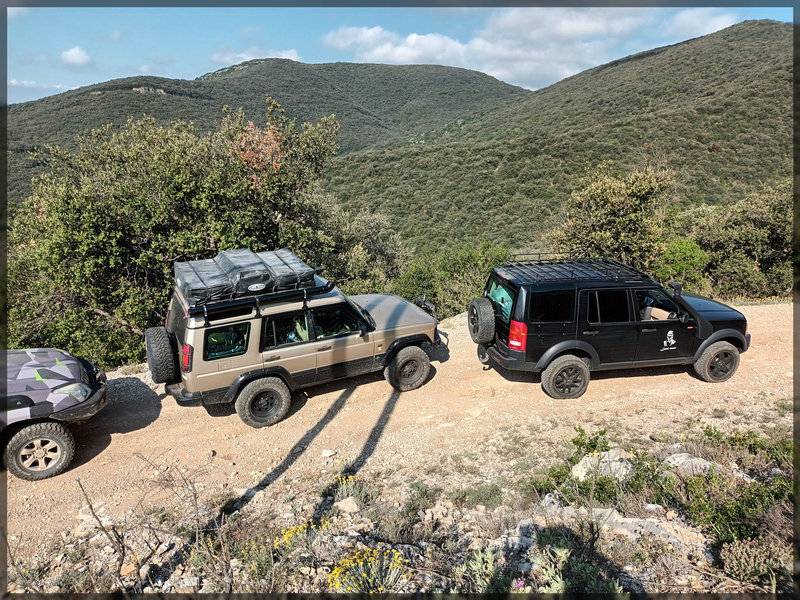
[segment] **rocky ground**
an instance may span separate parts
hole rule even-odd
[[[242,569],[263,575],[257,547],[244,551],[236,522],[275,540],[308,522],[326,523],[325,532],[303,533],[293,570],[277,569],[270,549],[272,591],[318,591],[336,589],[329,577],[347,551],[371,547],[383,540],[406,540],[392,546],[407,560],[401,589],[479,591],[477,570],[492,571],[484,562],[496,560],[523,591],[557,566],[558,558],[541,550],[541,540],[562,531],[558,523],[587,523],[587,516],[553,498],[532,497],[519,482],[569,456],[577,425],[589,432],[605,429],[612,446],[644,448],[657,454],[695,423],[708,423],[723,431],[792,427],[792,307],[790,303],[738,306],[747,317],[753,341],[732,381],[715,385],[704,383],[683,367],[596,374],[583,398],[570,401],[553,400],[544,394],[535,375],[488,371],[477,360],[463,314],[441,323],[449,347],[432,351],[433,367],[429,383],[412,393],[395,393],[379,374],[315,388],[295,395],[288,418],[271,428],[258,430],[245,426],[232,411],[180,407],[150,379],[143,364],[109,372],[110,405],[89,422],[73,427],[79,445],[73,465],[62,475],[38,483],[8,477],[7,523],[11,565],[38,570],[40,591],[76,590],[76,580],[89,591],[140,586],[148,591],[229,591],[252,591],[254,578]],[[603,524],[602,549],[592,549],[612,559],[598,581],[616,581],[629,591],[754,591],[745,585],[735,586],[716,569],[709,551],[710,538],[673,511],[643,506],[627,514],[605,512],[588,519]],[[227,561],[228,575],[211,575],[217,571],[186,555],[189,547],[198,552],[196,528],[212,523],[222,508],[238,554]],[[33,589],[35,577],[10,570],[11,590]],[[649,561],[625,555],[626,541],[641,549],[643,539],[652,554]],[[484,563],[458,572],[454,564],[477,554]],[[342,495],[344,469],[357,483],[349,496]],[[97,573],[113,574],[117,579],[99,581]],[[576,540],[573,554],[584,546]]]

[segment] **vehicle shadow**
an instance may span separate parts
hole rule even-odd
[[[156,421],[160,414],[165,394],[158,394],[138,378],[134,376],[108,380],[108,405],[88,421],[72,424],[70,428],[76,440],[76,448],[75,457],[69,469],[85,464],[102,453],[110,445],[112,433],[127,433],[144,428]]]

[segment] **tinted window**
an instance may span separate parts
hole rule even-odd
[[[627,290],[598,290],[587,293],[588,305],[588,321],[591,323],[609,323],[626,322],[630,320],[628,297]]]
[[[355,332],[360,332],[362,323],[358,317],[354,315],[346,304],[343,303],[315,309],[313,309],[316,339],[321,339],[348,335]]]
[[[264,348],[268,348],[290,344],[295,344],[305,342],[309,340],[309,334],[306,314],[301,312],[293,314],[276,316],[265,317]]]
[[[246,353],[249,337],[250,323],[240,323],[217,328],[207,329],[204,333],[204,360],[210,360],[239,355]]]
[[[504,324],[509,324],[511,312],[517,293],[510,285],[495,275],[492,275],[486,287],[485,294],[491,300],[494,305],[496,314]]]
[[[529,319],[532,322],[561,322],[573,320],[575,291],[572,290],[531,294],[530,302]]]

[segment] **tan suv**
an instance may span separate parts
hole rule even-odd
[[[286,249],[273,252],[225,251],[213,259],[175,263],[176,283],[164,327],[149,328],[145,335],[148,363],[154,382],[167,384],[165,389],[182,405],[206,405],[234,402],[237,415],[251,427],[264,427],[280,421],[288,411],[292,391],[329,381],[381,370],[391,385],[401,392],[416,389],[424,383],[430,371],[430,359],[421,344],[440,345],[436,318],[415,304],[397,296],[385,294],[348,296]],[[436,311],[429,303],[418,302],[429,310]]]

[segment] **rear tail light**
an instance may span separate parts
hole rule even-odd
[[[184,344],[182,348],[181,357],[181,370],[184,372],[191,372],[193,350],[192,346],[188,344]]]
[[[527,333],[527,326],[525,323],[512,320],[510,324],[509,339],[508,345],[510,349],[521,351],[526,351]]]

